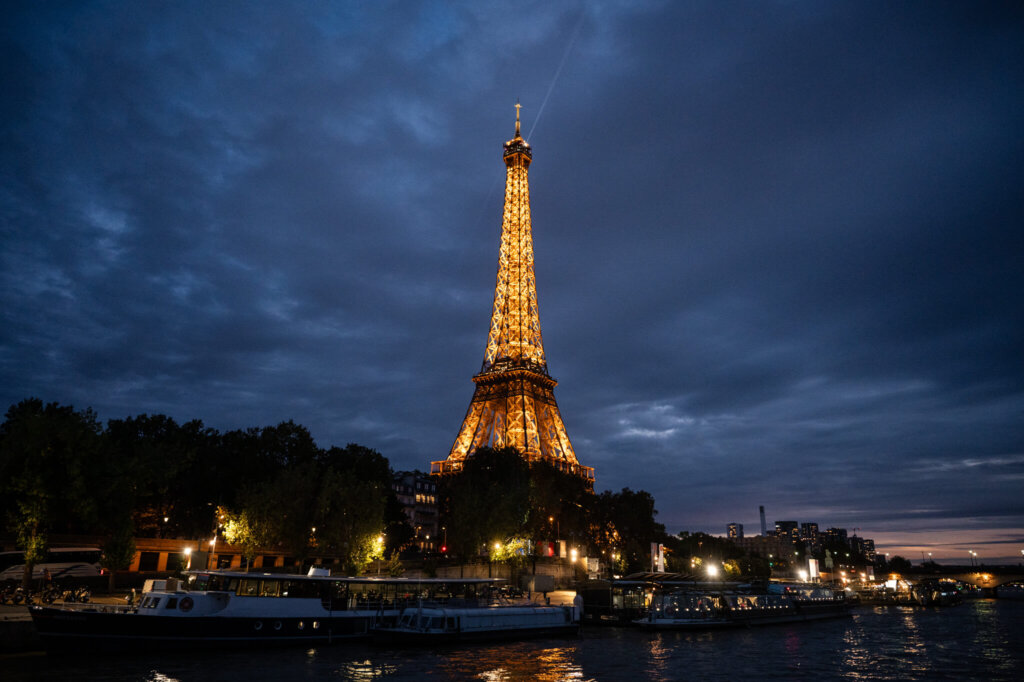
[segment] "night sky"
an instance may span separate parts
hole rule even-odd
[[[918,562],[923,551],[965,563],[971,548],[984,560],[1019,557],[1024,545],[1024,18],[1019,2],[541,2],[472,2],[26,2],[7,5],[2,24],[0,122],[0,399],[3,409],[29,396],[95,410],[102,421],[155,412],[225,430],[294,421],[308,427],[321,447],[354,442],[377,449],[398,469],[425,468],[448,453],[471,397],[484,352],[497,267],[504,175],[501,143],[512,137],[517,99],[534,156],[530,181],[540,316],[556,397],[581,464],[596,467],[597,489],[651,491],[666,529],[722,533],[734,520],[756,535],[760,503],[769,517],[846,527]]]

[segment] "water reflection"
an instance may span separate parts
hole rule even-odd
[[[381,679],[393,676],[397,672],[398,667],[385,661],[383,662],[366,659],[364,660],[350,661],[333,671],[332,675],[344,680],[353,680],[360,681]]]
[[[1003,603],[971,601],[952,608],[857,608],[851,618],[710,633],[647,633],[632,629],[592,628],[576,639],[527,641],[504,644],[468,644],[443,648],[391,649],[356,643],[314,648],[122,655],[116,657],[96,654],[67,657],[28,656],[0,660],[0,678],[3,682],[87,680],[101,679],[110,682],[191,682],[214,679],[220,682],[250,682],[267,679],[306,680],[442,680],[550,681],[629,680],[854,680],[990,680],[1014,682],[1024,679],[1024,602]]]
[[[543,682],[554,682],[560,680],[584,680],[585,676],[578,655],[578,649],[575,643],[538,648],[528,643],[452,649],[439,660],[441,670],[454,679],[476,678],[493,682],[504,682],[510,680],[537,680]]]

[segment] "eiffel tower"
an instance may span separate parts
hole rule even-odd
[[[481,447],[515,447],[529,462],[546,461],[561,470],[581,476],[593,484],[594,469],[580,465],[568,436],[553,393],[557,381],[549,375],[543,348],[537,301],[529,200],[528,169],[532,160],[532,149],[520,134],[520,104],[516,103],[515,137],[504,143],[503,157],[506,167],[505,199],[497,279],[488,338],[481,371],[472,378],[476,388],[459,433],[446,460],[432,463],[431,472],[437,474],[457,472],[474,451]]]

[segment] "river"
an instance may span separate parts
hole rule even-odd
[[[306,650],[292,649],[121,656],[77,656],[64,659],[37,654],[0,659],[0,678],[6,682],[21,680],[193,681],[322,680],[579,680],[974,680],[1024,680],[1024,601],[972,600],[959,606],[943,608],[857,607],[850,618],[731,631],[651,634],[632,629],[588,628],[577,638],[452,647],[439,650],[378,648],[365,644],[347,644]]]

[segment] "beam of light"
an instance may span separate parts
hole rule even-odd
[[[585,14],[585,10],[581,10],[580,14],[568,43],[563,53],[562,58],[550,84],[527,137],[528,140],[533,138],[533,133],[538,124],[547,102],[552,92],[569,54],[578,37],[583,21]]]
[[[585,9],[582,9],[555,73],[529,132],[525,139],[531,140],[533,135],[548,100],[552,92],[569,54],[578,37],[585,15]],[[486,212],[489,210],[491,199],[501,179],[497,175],[488,192],[474,224],[484,224]]]

